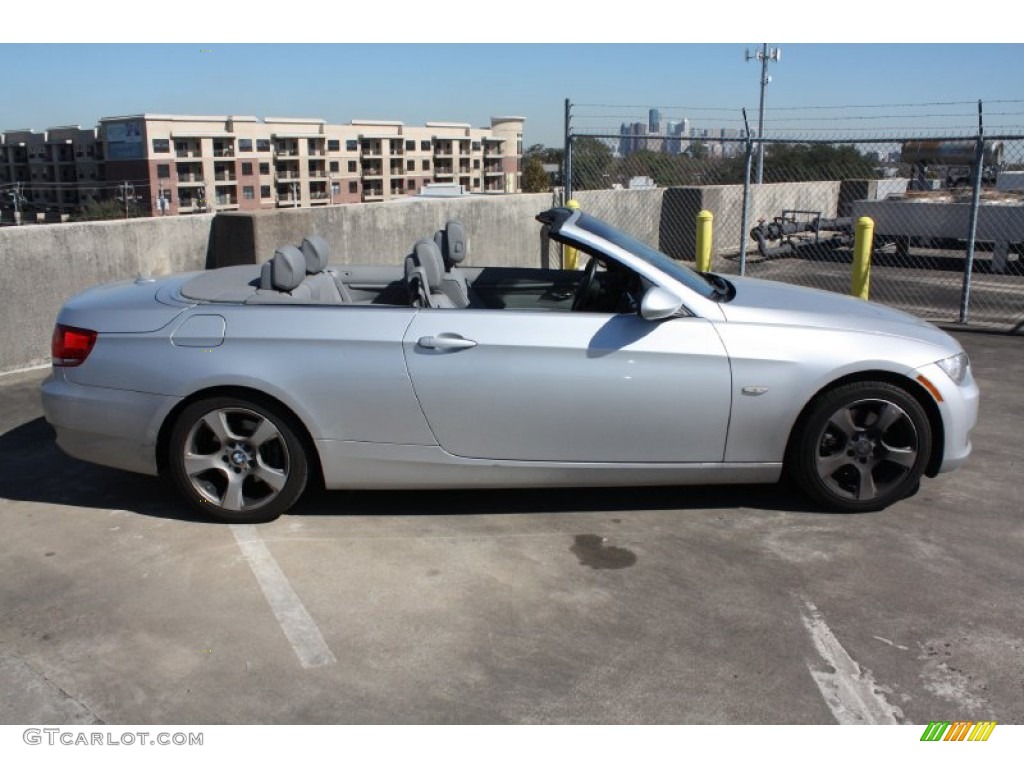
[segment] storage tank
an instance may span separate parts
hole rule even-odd
[[[901,152],[901,161],[909,164],[942,165],[973,165],[975,160],[976,142],[971,140],[962,141],[908,141],[903,144]],[[983,166],[999,166],[1002,162],[1003,143],[996,141],[985,141],[984,146]]]

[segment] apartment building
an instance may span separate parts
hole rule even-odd
[[[102,147],[97,139],[98,129],[83,129],[79,126],[61,126],[38,132],[26,129],[7,131],[0,138],[0,201],[7,207],[25,208],[40,212],[70,213],[76,211],[90,198],[104,198],[105,183]],[[19,197],[16,207],[13,198],[16,193]]]
[[[409,126],[397,121],[354,120],[347,125],[331,125],[320,119],[160,115],[143,115],[101,118],[97,134],[104,148],[107,182],[129,184],[150,203],[155,216],[214,211],[318,206],[343,203],[384,201],[418,193],[424,185],[436,181],[462,184],[469,193],[512,193],[520,191],[523,117],[494,117],[489,128],[474,128],[464,123],[429,122],[422,126]]]
[[[467,192],[502,194],[521,191],[523,117],[493,117],[488,128],[474,128],[467,123],[429,122],[422,126],[409,126],[397,121],[355,120],[334,126],[321,119],[143,114],[101,118],[98,128],[62,127],[40,132],[17,130],[0,134],[0,190],[21,190],[27,207],[37,211],[74,212],[90,198],[129,200],[153,215],[173,215],[224,210],[246,210],[384,201],[419,193],[425,184],[440,182],[461,184]]]

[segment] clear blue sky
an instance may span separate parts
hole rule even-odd
[[[744,61],[743,50],[758,43],[672,44],[514,44],[510,43],[270,44],[199,42],[194,43],[90,44],[58,43],[0,45],[0,130],[75,124],[92,127],[100,117],[140,113],[229,114],[316,117],[343,124],[354,118],[398,119],[414,125],[430,120],[453,120],[484,127],[492,115],[520,115],[527,118],[525,144],[562,145],[564,99],[583,105],[636,105],[635,110],[580,109],[583,127],[617,127],[621,119],[646,119],[646,107],[669,107],[668,116],[699,118],[701,108],[722,107],[734,120],[743,106],[756,121],[759,65]],[[1024,44],[835,44],[783,43],[783,61],[769,65],[773,81],[768,89],[768,116],[778,119],[787,113],[772,108],[976,101],[1019,101],[1002,109],[1024,114]],[[951,109],[920,109],[940,124]],[[1024,115],[1010,115],[1005,120],[1024,127]],[[961,106],[952,110],[969,116],[974,108]],[[887,124],[898,127],[902,121],[894,114]]]

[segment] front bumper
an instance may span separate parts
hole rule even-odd
[[[954,470],[961,466],[971,453],[971,432],[977,421],[980,392],[969,366],[964,380],[959,386],[936,364],[930,364],[917,369],[911,377],[924,376],[939,392],[943,400],[937,403],[942,418],[944,430],[943,460],[938,469],[940,473]]]
[[[70,456],[89,462],[149,475],[157,475],[156,445],[160,424],[180,398],[118,389],[80,385],[68,381],[62,370],[56,368],[40,387],[45,420],[56,430],[58,446]]]

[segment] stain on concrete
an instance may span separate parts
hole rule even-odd
[[[638,559],[637,555],[627,549],[613,546],[606,546],[607,539],[591,534],[582,534],[575,536],[575,542],[570,550],[578,559],[580,564],[595,569],[620,569],[634,566]]]

